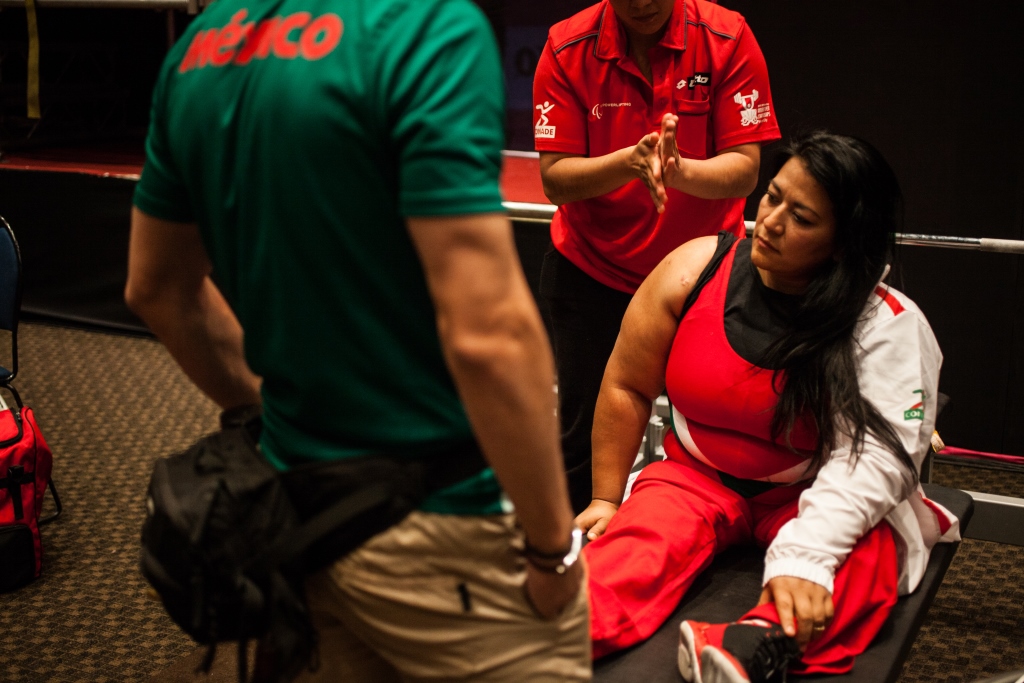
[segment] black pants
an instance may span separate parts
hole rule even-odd
[[[552,340],[558,380],[559,409],[563,450],[571,503],[576,514],[585,509],[592,499],[591,436],[596,402],[605,368],[617,337],[622,318],[632,296],[599,283],[579,269],[551,246],[544,257],[540,280],[540,292],[548,308],[552,329]]]

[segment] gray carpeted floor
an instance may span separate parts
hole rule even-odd
[[[938,593],[904,668],[900,682],[965,683],[1011,670],[1024,669],[1024,548],[968,539],[962,543]],[[933,483],[975,491],[1024,498],[1024,474],[972,467],[936,464],[933,474]]]
[[[0,595],[0,683],[24,682],[187,681],[197,660],[195,646],[165,617],[159,604],[148,598],[136,566],[145,487],[154,458],[181,448],[216,425],[217,408],[189,384],[160,345],[151,340],[25,323],[20,330],[21,372],[17,386],[34,410],[55,455],[55,478],[66,506],[62,518],[43,529],[45,549],[43,577],[15,593]],[[1024,666],[1024,549],[968,540],[962,544],[905,667],[900,683],[924,681],[967,682]],[[935,482],[973,490],[1024,497],[1024,475],[942,465],[936,468]],[[224,665],[210,680],[231,681],[230,656],[223,656]]]
[[[12,594],[0,595],[0,681],[66,682],[140,681],[194,649],[188,638],[181,634],[148,596],[137,568],[139,528],[142,520],[145,487],[154,458],[182,447],[216,425],[217,408],[189,384],[160,345],[151,340],[24,324],[19,331],[21,372],[16,383],[26,403],[31,405],[54,454],[54,478],[65,506],[62,517],[44,528],[44,570],[40,580]]]

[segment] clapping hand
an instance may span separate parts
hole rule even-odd
[[[662,177],[662,160],[659,150],[660,133],[655,132],[645,136],[640,140],[631,153],[629,160],[630,169],[647,186],[658,213],[663,213],[667,195]]]
[[[682,163],[676,140],[676,134],[678,122],[678,115],[667,113],[662,118],[660,138],[658,149],[658,154],[661,163],[662,179],[665,186],[673,187],[677,174],[681,173]]]

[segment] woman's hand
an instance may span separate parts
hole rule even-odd
[[[763,590],[758,605],[774,602],[785,633],[791,637],[795,637],[802,651],[806,649],[809,642],[821,636],[833,619],[834,609],[831,593],[820,584],[789,576],[779,576],[770,580]]]
[[[662,176],[664,187],[673,187],[677,189],[675,184],[677,175],[681,173],[683,160],[679,152],[676,140],[676,133],[678,122],[678,115],[668,113],[663,116],[661,124],[661,130],[658,148],[658,154],[661,162]]]
[[[620,506],[605,500],[594,499],[588,507],[576,517],[575,524],[586,533],[588,540],[594,540],[603,535],[610,521]]]
[[[663,212],[667,196],[662,177],[662,159],[659,149],[659,142],[660,134],[656,132],[644,136],[633,149],[628,160],[630,171],[646,185],[659,214]]]

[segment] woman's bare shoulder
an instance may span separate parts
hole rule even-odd
[[[679,266],[689,270],[696,270],[695,277],[699,275],[711,260],[718,247],[719,239],[717,235],[696,238],[685,243],[676,249],[674,253],[678,253],[682,262]]]
[[[642,287],[670,310],[678,314],[686,298],[692,290],[704,269],[714,256],[718,245],[718,236],[705,236],[688,241],[669,253],[652,272]]]
[[[718,236],[706,236],[693,239],[681,245],[671,252],[659,265],[652,274],[657,273],[659,278],[665,283],[677,283],[684,286],[688,292],[713,257],[718,247]]]

